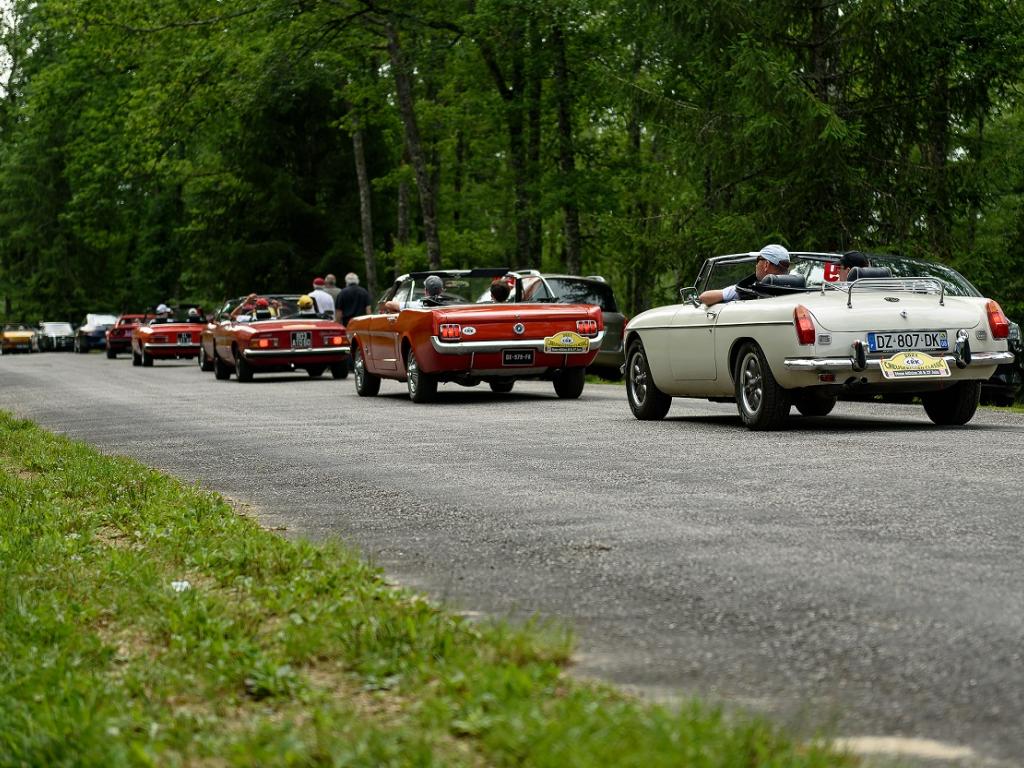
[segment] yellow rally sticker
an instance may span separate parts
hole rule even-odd
[[[880,361],[881,372],[885,378],[894,379],[932,377],[950,377],[950,371],[947,363],[944,358],[939,358],[920,352],[901,352],[888,359],[884,359]]]
[[[590,340],[574,331],[562,331],[544,339],[544,353],[564,354],[571,353],[584,353],[590,351]]]

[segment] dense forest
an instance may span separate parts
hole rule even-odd
[[[668,300],[710,254],[750,250],[774,240],[796,250],[866,250],[924,257],[954,265],[1018,319],[1024,318],[1024,104],[1024,12],[1015,0],[197,0],[5,0],[0,40],[0,314],[9,319],[77,319],[83,312],[149,307],[161,301],[209,302],[253,290],[305,290],[315,275],[357,271],[373,293],[409,268],[497,265],[606,275],[628,314]]]

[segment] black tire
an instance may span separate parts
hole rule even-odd
[[[105,352],[107,359],[112,359],[110,360],[116,359],[117,355],[115,351],[109,348]]]
[[[493,381],[489,382],[490,389],[495,393],[504,394],[512,392],[514,385],[514,380],[503,380],[501,381]]]
[[[312,366],[308,366],[306,369],[307,375],[311,378],[315,379],[321,377],[325,371],[326,367],[322,365],[316,365]]]
[[[436,396],[438,385],[438,381],[435,376],[421,372],[414,351],[410,348],[407,354],[406,362],[407,384],[410,400],[415,403],[426,403],[432,401]]]
[[[361,347],[357,345],[353,349],[353,361],[355,388],[358,395],[364,397],[372,397],[377,395],[379,391],[381,382],[380,377],[367,371],[365,365],[365,361]]]
[[[581,367],[562,369],[557,373],[553,382],[554,388],[557,395],[560,399],[575,399],[579,398],[583,391],[585,383],[585,369]]]
[[[142,366],[147,367],[152,367],[154,363],[154,358],[143,349],[141,356],[141,362]]]
[[[750,430],[771,430],[780,427],[787,417],[791,406],[790,394],[776,382],[761,348],[755,342],[748,342],[740,348],[734,376],[736,399],[741,420]]]
[[[199,353],[197,357],[197,364],[201,371],[206,372],[214,371],[214,363],[206,354],[204,346],[200,345]]]
[[[230,379],[233,370],[215,351],[214,356],[214,370],[215,378],[219,380],[226,380]]]
[[[333,364],[329,366],[332,377],[337,380],[342,380],[347,378],[349,371],[347,359],[345,362]]]
[[[921,395],[922,402],[927,415],[935,424],[945,426],[959,426],[968,423],[975,414],[979,404],[982,381],[961,381],[944,390]]]
[[[137,367],[142,365],[142,358],[140,354],[136,353],[133,348],[132,353],[132,365]]]
[[[253,371],[252,367],[245,358],[241,351],[236,349],[234,350],[235,358],[235,373],[237,381],[241,383],[251,382],[253,379]]]
[[[672,403],[672,398],[657,387],[651,375],[650,368],[642,342],[636,340],[630,347],[626,360],[626,381],[627,397],[632,414],[639,420],[661,420],[667,415]]]
[[[799,412],[806,417],[822,417],[828,415],[835,407],[837,400],[836,396],[830,395],[826,393],[816,392],[812,390],[796,394],[793,399],[793,403]]]

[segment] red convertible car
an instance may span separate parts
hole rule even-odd
[[[131,342],[132,362],[134,366],[152,366],[155,359],[175,359],[192,358],[198,355],[200,336],[206,321],[196,322],[171,316],[166,318],[160,317],[151,319],[148,323],[135,326],[132,330]]]
[[[328,369],[336,380],[347,378],[349,346],[344,326],[328,318],[298,311],[293,302],[300,297],[277,295],[270,299],[261,296],[251,307],[243,306],[215,324],[203,334],[212,340],[212,366],[217,379],[228,380],[233,372],[239,382],[251,381],[255,373],[290,372],[303,368],[311,378],[318,378]],[[271,301],[275,302],[276,317],[272,314]]]
[[[115,359],[118,353],[131,352],[132,342],[132,332],[135,327],[145,322],[150,316],[143,314],[122,314],[117,319],[115,324],[106,330],[106,358]]]
[[[579,398],[585,385],[585,368],[595,360],[605,334],[600,306],[522,302],[522,280],[505,269],[477,269],[412,273],[399,278],[381,300],[381,308],[393,311],[353,319],[349,324],[357,393],[362,396],[376,396],[382,377],[406,382],[411,400],[418,403],[432,400],[440,382],[453,382],[470,387],[486,381],[494,392],[509,393],[518,379],[550,379],[559,398]],[[512,303],[490,302],[489,288],[494,281],[507,283],[515,289]],[[443,285],[438,294],[428,296],[425,287],[432,275],[439,277]]]

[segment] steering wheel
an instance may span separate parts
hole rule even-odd
[[[738,297],[753,298],[758,298],[759,296],[758,292],[751,288],[743,286],[737,285],[735,288]]]

